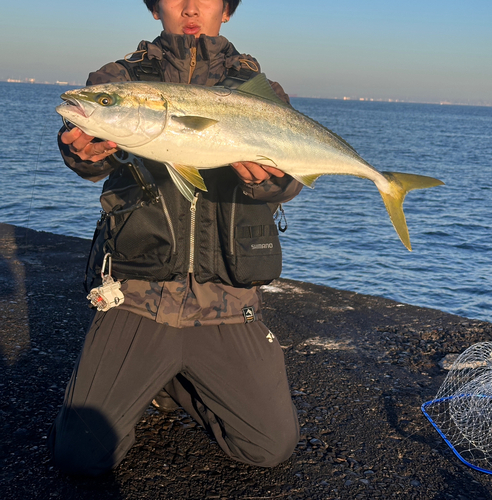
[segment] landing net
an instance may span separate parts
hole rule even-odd
[[[482,472],[492,474],[492,342],[484,342],[473,345],[461,354],[455,361],[434,400],[422,404],[422,411],[458,458],[467,465]]]

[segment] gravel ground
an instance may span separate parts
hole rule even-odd
[[[491,499],[492,477],[469,468],[458,461],[420,412],[420,404],[433,398],[447,373],[437,363],[448,353],[460,353],[476,342],[492,340],[492,324],[378,298],[280,278],[265,289],[265,322],[277,336],[284,349],[293,398],[298,409],[302,438],[290,460],[272,469],[261,469],[231,461],[189,416],[180,410],[163,415],[149,407],[138,426],[136,444],[116,471],[95,479],[65,477],[52,467],[45,444],[48,429],[62,401],[64,389],[79,350],[90,314],[81,284],[89,241],[0,224],[0,352],[0,424],[2,431],[0,454],[0,494],[2,499],[93,499],[293,499]]]

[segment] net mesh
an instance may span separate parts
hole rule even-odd
[[[460,460],[472,467],[483,472],[492,474],[492,342],[484,342],[473,345],[461,354],[455,361],[434,400],[422,404],[422,411]]]

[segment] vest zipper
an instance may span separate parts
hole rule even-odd
[[[191,216],[190,227],[190,244],[189,265],[188,272],[193,274],[194,266],[194,254],[195,236],[196,214],[196,207],[199,195],[199,192],[196,192],[190,207]]]
[[[234,246],[234,238],[235,220],[236,206],[237,194],[239,187],[239,185],[237,185],[234,190],[233,193],[230,226],[230,251],[231,255],[235,255]]]
[[[190,49],[191,57],[190,64],[190,68],[189,75],[188,84],[190,83],[193,76],[194,71],[196,66],[196,55],[197,51],[196,47],[191,47]]]

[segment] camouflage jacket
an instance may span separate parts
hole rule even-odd
[[[261,318],[261,298],[259,286],[236,287],[217,280],[204,281],[203,274],[178,274],[166,279],[133,278],[131,274],[117,276],[117,264],[115,277],[121,280],[125,301],[119,307],[174,327],[182,327],[243,322]],[[138,61],[145,52],[148,59],[157,61],[164,81],[212,86],[222,80],[229,68],[235,68],[239,73],[244,66],[253,71],[260,71],[257,61],[250,56],[238,53],[232,44],[223,37],[210,37],[202,36],[197,40],[192,36],[171,35],[164,32],[153,43],[142,41],[136,51],[126,61]],[[286,175],[255,185],[243,184],[238,178],[235,182],[240,189],[240,194],[253,200],[255,204],[275,205],[290,200],[300,192],[302,185]],[[107,184],[111,185],[122,173],[122,166],[116,167],[111,158],[98,162],[82,161],[59,141],[60,149],[66,164],[80,176],[95,182],[109,175],[101,199],[103,203]],[[119,81],[128,81],[132,78],[124,66],[116,62],[103,66],[99,71],[90,73],[87,84],[95,84]],[[169,179],[159,178],[158,182],[164,189],[177,191]],[[210,230],[200,218],[197,222],[196,234],[205,234]],[[272,86],[281,98],[288,102],[288,98],[279,85],[272,81]],[[212,173],[206,181],[208,187],[214,178]],[[178,234],[177,239],[186,239],[185,235]],[[153,163],[145,161],[150,171]],[[175,200],[182,204],[180,194]],[[202,248],[206,248],[206,242],[202,242]],[[188,251],[183,247],[181,253]]]

